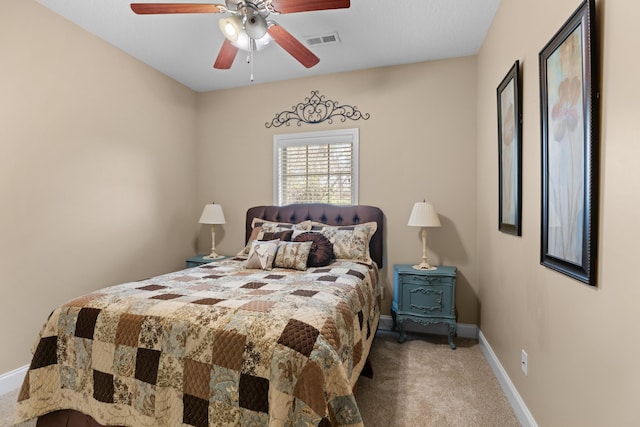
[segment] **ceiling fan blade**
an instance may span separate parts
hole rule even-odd
[[[219,69],[229,69],[231,66],[235,58],[238,51],[238,48],[231,44],[229,40],[225,39],[214,64],[214,68]]]
[[[350,0],[272,0],[273,9],[282,14],[300,12],[324,10],[348,8],[350,7]]]
[[[268,29],[268,32],[275,41],[279,45],[303,65],[307,68],[311,68],[320,62],[319,58],[282,27],[276,24],[272,24]]]
[[[224,6],[216,4],[196,4],[174,3],[131,3],[131,9],[137,14],[165,14],[188,13],[220,13],[227,9]]]

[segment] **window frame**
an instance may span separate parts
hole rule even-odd
[[[348,129],[304,132],[284,134],[277,134],[273,136],[273,204],[280,207],[280,184],[279,180],[280,174],[280,164],[279,151],[281,147],[318,145],[330,143],[340,144],[349,143],[352,145],[351,183],[351,205],[358,205],[359,171],[359,128],[350,128]]]

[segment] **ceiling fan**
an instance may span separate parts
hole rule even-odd
[[[253,52],[262,50],[274,41],[308,69],[319,63],[319,58],[287,31],[275,22],[267,19],[271,14],[282,14],[346,8],[350,8],[350,0],[225,0],[225,5],[220,4],[190,3],[131,3],[131,9],[137,14],[215,13],[227,13],[232,15],[219,21],[219,26],[225,38],[214,65],[215,69],[229,69],[233,62],[239,49],[249,52],[248,61],[252,63]]]

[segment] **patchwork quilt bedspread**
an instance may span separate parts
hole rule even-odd
[[[244,269],[244,261],[229,259],[141,281],[106,288],[71,301],[56,309],[49,317],[34,348],[33,358],[18,399],[18,421],[24,421],[58,409],[75,409],[106,425],[169,426],[267,425],[272,426],[363,426],[352,390],[368,355],[379,317],[376,295],[378,268],[351,262],[335,262],[326,267],[298,271],[281,269],[268,271]]]

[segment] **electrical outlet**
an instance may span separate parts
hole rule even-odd
[[[526,377],[527,374],[528,366],[528,357],[527,353],[523,350],[522,349],[521,364],[521,368]]]

